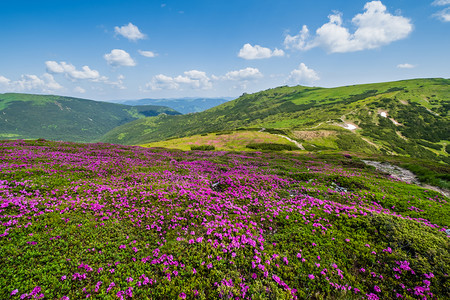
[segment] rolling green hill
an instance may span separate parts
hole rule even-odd
[[[0,94],[0,139],[30,139],[43,138],[51,140],[78,141],[90,142],[97,139],[110,130],[118,126],[137,119],[162,114],[175,115],[180,113],[167,107],[146,105],[140,106],[132,106],[95,101],[83,99],[49,95],[39,95],[6,93],[8,94]]]
[[[169,116],[165,115],[137,120],[116,128],[106,134],[100,141],[122,144],[141,144],[165,140],[169,138],[189,136],[226,130],[247,129],[259,130],[264,127],[267,132],[281,133],[300,142],[308,150],[341,150],[368,153],[379,153],[409,156],[450,162],[448,157],[450,138],[450,119],[449,115],[450,99],[450,79],[419,79],[331,88],[306,87],[302,86],[290,87],[284,86],[252,94],[245,94],[234,100],[200,113],[178,116]]]
[[[191,147],[206,145],[214,146],[215,150],[226,151],[250,151],[247,144],[257,144],[266,143],[291,146],[293,148],[297,148],[294,143],[282,137],[267,132],[251,131],[246,131],[243,130],[239,131],[196,135],[188,137],[175,139],[171,139],[164,141],[150,143],[142,145],[141,146],[152,148],[162,148],[177,149],[185,151],[191,149]]]
[[[166,106],[184,114],[192,113],[196,112],[200,112],[219,105],[224,103],[234,98],[225,97],[220,98],[179,98],[169,99],[146,99],[132,100],[128,100],[112,101],[119,103],[129,105],[151,105]]]

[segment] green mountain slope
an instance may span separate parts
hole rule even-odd
[[[131,106],[67,97],[47,95],[17,94],[16,93],[0,94],[0,139],[28,139],[43,138],[53,140],[78,141],[90,142],[99,138],[105,133],[118,126],[140,118],[156,116],[162,113],[174,115],[179,113],[167,107],[146,105],[140,106]]]
[[[187,98],[165,99],[148,99],[130,100],[126,100],[116,101],[119,103],[129,105],[153,105],[166,106],[172,108],[177,111],[183,114],[199,112],[206,110],[224,103],[234,98],[222,97],[224,98]]]
[[[105,135],[101,140],[105,142],[124,144],[139,144],[198,134],[243,128],[266,128],[267,131],[281,133],[302,143],[307,150],[321,150],[332,149],[374,153],[394,154],[448,161],[448,150],[450,121],[449,115],[450,99],[450,79],[415,79],[402,81],[348,86],[335,88],[315,88],[299,86],[293,87],[280,87],[253,94],[245,94],[237,99],[200,113],[180,116],[161,116],[141,119],[116,128]]]

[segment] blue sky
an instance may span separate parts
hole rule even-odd
[[[302,85],[326,87],[426,77],[450,77],[450,0],[422,0],[370,1],[318,0],[314,1],[268,0],[137,1],[55,0],[29,1],[0,1],[0,93],[15,92],[65,95],[98,100],[180,97],[206,97],[237,96],[283,85]]]

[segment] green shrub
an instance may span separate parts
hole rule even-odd
[[[272,143],[251,143],[246,146],[246,148],[257,150],[274,151],[281,151],[286,150],[290,151],[294,150],[298,150],[298,147],[297,147],[293,145],[284,144]]]
[[[211,145],[203,145],[195,146],[197,145],[193,145],[189,148],[192,150],[196,150],[209,151],[215,150],[215,146]]]
[[[366,185],[365,185],[363,180],[357,177],[347,177],[339,175],[332,175],[328,177],[327,181],[330,182],[334,182],[338,184],[340,186],[350,190],[354,190],[367,189]]]
[[[217,132],[216,135],[217,136],[231,134],[234,132],[232,131],[223,131],[221,132]]]
[[[358,136],[354,134],[339,134],[336,143],[341,150],[350,151],[367,152],[369,153],[376,152],[376,148],[368,143]]]
[[[272,128],[266,128],[265,131],[272,134],[276,134],[287,135],[287,132],[284,130]]]
[[[450,181],[449,168],[443,165],[438,167],[426,166],[419,165],[417,164],[408,163],[402,164],[400,166],[409,170],[415,174],[421,182],[426,183],[448,189],[450,186]]]
[[[442,145],[438,144],[431,143],[427,141],[423,140],[416,140],[417,144],[430,148],[434,149],[439,151],[440,150],[442,149]]]
[[[290,177],[291,178],[298,181],[309,181],[311,179],[317,178],[317,175],[314,173],[300,172],[302,173],[299,173],[291,174]]]

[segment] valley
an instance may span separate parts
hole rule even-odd
[[[137,119],[162,114],[172,115],[181,114],[167,107],[147,105],[141,106],[132,106],[68,97],[49,95],[40,95],[7,93],[0,95],[0,139],[35,139],[42,138],[52,140],[57,140],[83,142],[93,142],[113,128]]]

